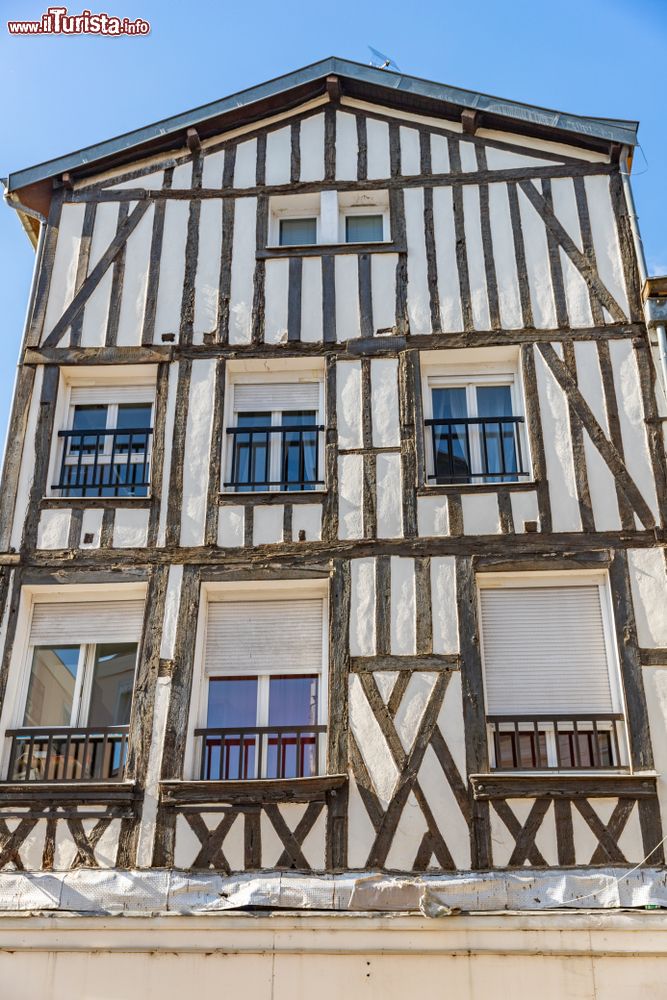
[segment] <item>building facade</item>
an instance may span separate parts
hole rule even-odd
[[[465,998],[538,988],[547,997],[664,996],[664,952],[667,669],[665,392],[641,300],[645,273],[628,184],[637,123],[568,116],[331,59],[229,99],[9,177],[7,195],[38,251],[18,372],[0,496],[0,747],[0,969],[18,997],[58,997],[75,976],[85,997],[177,995],[192,982],[237,984],[253,997],[324,995],[403,996],[419,978],[431,990],[445,977]]]

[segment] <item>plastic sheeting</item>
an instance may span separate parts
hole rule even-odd
[[[469,872],[443,875],[397,876],[371,872],[321,876],[273,872],[221,876],[213,873],[194,874],[177,870],[131,871],[83,869],[64,873],[7,872],[0,875],[0,914],[34,911],[103,914],[209,913],[243,909],[397,913],[419,912],[434,918],[453,912],[538,911],[557,909],[609,909],[654,906],[667,908],[667,871],[653,868],[632,869],[608,868],[475,873]]]

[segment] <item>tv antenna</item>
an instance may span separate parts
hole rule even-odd
[[[376,68],[383,69],[389,69],[395,71],[400,72],[400,68],[392,58],[381,52],[369,45],[368,48],[372,55],[376,61],[371,61],[370,65]]]

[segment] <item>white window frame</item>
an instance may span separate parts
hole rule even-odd
[[[193,686],[189,716],[185,758],[185,774],[196,780],[199,776],[201,741],[195,738],[195,730],[206,728],[208,709],[208,688],[211,677],[238,677],[244,675],[231,671],[206,676],[205,652],[209,604],[220,601],[251,601],[313,599],[321,599],[323,603],[322,624],[322,655],[319,676],[317,725],[328,726],[328,675],[329,593],[327,580],[296,581],[242,581],[231,583],[203,583],[201,589],[193,673]],[[257,722],[258,726],[268,724],[268,680],[273,672],[269,670],[254,670],[251,676],[257,676],[260,680],[258,693],[259,717],[267,721]],[[319,758],[321,774],[328,774],[327,733],[319,734]],[[296,672],[292,676],[304,676]]]
[[[522,383],[517,368],[506,363],[502,364],[484,364],[476,368],[470,366],[426,369],[423,376],[423,416],[425,421],[433,418],[433,389],[444,388],[466,388],[466,407],[468,418],[477,417],[476,387],[481,386],[510,386],[513,417],[523,417],[524,422],[517,425],[517,434],[520,441],[522,464],[526,474],[516,478],[517,483],[529,483],[533,481],[533,474],[525,422],[526,414]],[[435,460],[430,427],[424,424],[424,437],[427,486],[440,486],[430,477],[435,476]],[[481,441],[479,433],[472,427],[470,431],[470,457],[472,468],[481,468]],[[494,485],[498,487],[511,486],[512,482],[491,482],[480,477],[473,477],[469,483],[455,483],[450,485],[467,490],[472,487]]]
[[[348,217],[355,216],[381,216],[383,221],[383,236],[382,240],[372,241],[372,244],[380,246],[385,243],[391,242],[389,206],[375,205],[339,207],[339,242],[352,246],[359,245],[359,241],[348,241],[346,237],[346,221]]]
[[[557,572],[538,572],[479,573],[477,577],[477,610],[479,625],[479,639],[483,678],[485,719],[489,715],[484,650],[481,592],[485,589],[502,589],[534,587],[583,586],[597,585],[599,591],[604,640],[613,712],[623,716],[623,721],[618,727],[619,760],[613,770],[622,771],[632,770],[627,722],[627,713],[617,646],[609,578],[607,572],[597,572],[569,570]],[[544,773],[553,774],[557,764],[555,733],[545,731],[549,770],[532,769],[528,771],[512,770],[511,775]],[[488,725],[489,763],[492,771],[495,767],[495,749]],[[555,773],[566,775],[582,772],[574,768],[563,768]],[[586,775],[600,773],[598,768],[585,768]],[[603,771],[609,773],[608,768]]]
[[[390,213],[387,190],[360,192],[352,189],[348,191],[324,190],[315,196],[318,200],[316,205],[312,194],[304,195],[272,196],[269,200],[268,248],[284,249],[280,243],[280,222],[289,219],[316,218],[316,244],[292,245],[293,249],[340,244],[352,246],[360,245],[346,240],[346,218],[350,215],[383,215],[383,240],[372,242],[380,246],[391,242]],[[351,199],[360,203],[348,204]]]
[[[305,382],[318,384],[318,403],[315,421],[316,425],[325,427],[325,388],[324,373],[319,369],[302,370],[298,369],[268,371],[264,370],[253,372],[229,371],[226,391],[221,464],[223,474],[219,489],[226,495],[239,495],[239,490],[223,485],[230,480],[234,446],[233,435],[227,434],[227,427],[238,427],[237,418],[240,411],[236,410],[235,386],[245,384],[266,385],[268,390],[272,384],[290,382],[297,384]],[[278,481],[280,474],[282,436],[274,433],[270,440],[269,480]],[[284,493],[286,497],[294,493],[318,495],[326,491],[326,482],[310,490],[282,490],[277,486],[254,490],[244,489],[242,494]],[[325,432],[318,432],[318,462],[319,478],[324,481],[325,473]],[[280,426],[282,413],[290,410],[267,410],[271,415],[270,423],[272,427]]]

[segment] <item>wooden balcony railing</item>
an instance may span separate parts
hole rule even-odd
[[[127,753],[129,726],[124,726],[87,728],[24,728],[8,731],[6,735],[12,740],[7,780],[13,782],[101,782],[123,780]]]
[[[197,729],[194,736],[202,741],[199,780],[247,780],[261,778],[270,779],[312,777],[320,774],[320,762],[325,759],[320,744],[327,726],[309,725],[291,726],[219,728]]]
[[[625,766],[623,750],[623,731],[624,717],[620,714],[588,714],[571,715],[520,715],[514,716],[496,715],[487,717],[493,771],[534,770],[566,770],[611,769],[616,770]]]

